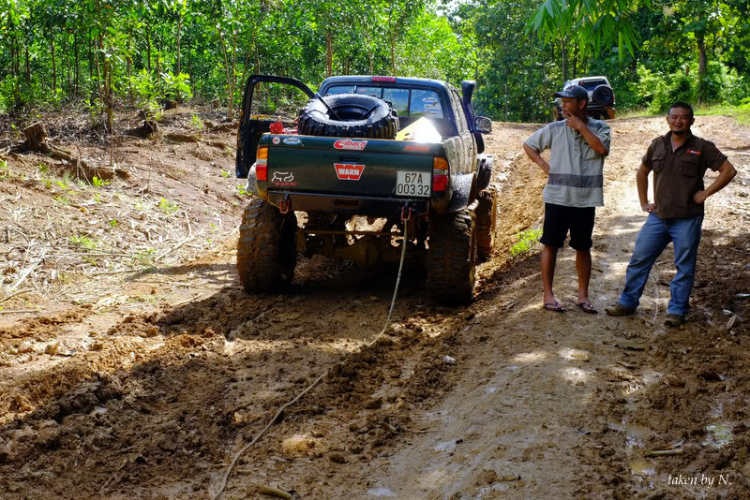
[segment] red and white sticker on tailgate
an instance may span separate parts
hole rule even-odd
[[[361,177],[365,167],[365,165],[345,164],[335,163],[334,166],[338,180],[351,180],[358,181]]]
[[[358,140],[346,139],[337,140],[334,144],[334,148],[338,149],[349,150],[355,150],[360,151],[364,150],[368,142],[367,140]]]

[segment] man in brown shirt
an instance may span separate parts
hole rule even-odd
[[[674,246],[676,275],[670,284],[671,298],[668,307],[665,325],[678,326],[684,323],[689,307],[689,299],[695,276],[695,268],[706,199],[725,187],[736,176],[736,170],[723,154],[711,142],[692,135],[691,127],[694,122],[693,109],[688,103],[676,102],[669,110],[667,120],[671,132],[654,140],[649,147],[636,176],[638,192],[642,210],[650,213],[638,236],[635,248],[626,272],[626,282],[618,302],[606,309],[607,313],[614,316],[633,314],[637,308],[651,269],[655,261],[671,241]],[[719,175],[708,187],[704,188],[703,177],[707,169],[718,171]],[[648,175],[654,171],[654,204],[648,201]]]

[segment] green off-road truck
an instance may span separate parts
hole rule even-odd
[[[496,221],[496,193],[490,187],[493,156],[484,154],[483,134],[491,132],[491,120],[475,116],[471,101],[475,82],[462,82],[462,94],[445,82],[416,78],[356,76],[326,78],[316,94],[298,80],[257,74],[248,79],[244,93],[237,142],[236,175],[248,179],[246,190],[256,195],[244,211],[237,252],[237,268],[242,285],[249,293],[273,292],[292,280],[298,254],[309,256],[317,254],[369,264],[381,261],[398,262],[403,244],[408,258],[426,270],[428,291],[435,300],[445,305],[471,301],[477,261],[488,259],[492,251]],[[295,119],[253,114],[253,93],[279,84],[295,87],[310,99]]]

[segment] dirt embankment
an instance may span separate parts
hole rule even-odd
[[[388,336],[371,347],[362,349],[382,328],[396,275],[392,267],[365,268],[315,259],[301,261],[292,288],[283,295],[250,297],[241,290],[234,272],[235,228],[246,200],[233,176],[233,135],[214,126],[192,131],[200,112],[179,110],[167,118],[161,139],[122,138],[115,147],[102,147],[89,134],[69,143],[70,131],[52,131],[51,142],[75,151],[89,163],[128,172],[100,183],[77,181],[69,165],[39,155],[2,152],[0,233],[3,285],[0,337],[0,498],[211,498],[233,454],[258,433],[278,409],[328,369],[325,381],[283,415],[262,440],[242,456],[230,479],[223,498],[268,498],[258,493],[264,485],[289,490],[299,499],[376,498],[745,498],[749,490],[750,316],[750,202],[749,131],[726,118],[699,118],[695,133],[715,141],[739,170],[738,178],[709,201],[689,324],[675,331],[662,325],[673,270],[668,250],[656,264],[639,315],[622,319],[582,314],[574,306],[576,284],[572,250],[561,251],[555,291],[569,311],[561,315],[542,311],[537,254],[507,257],[519,232],[540,224],[544,176],[521,154],[520,145],[536,126],[498,123],[487,143],[497,166],[494,181],[501,194],[498,251],[482,269],[475,303],[466,308],[439,308],[424,299],[418,276],[405,279]],[[613,150],[606,163],[606,206],[597,212],[592,297],[599,309],[616,299],[643,215],[638,208],[633,174],[650,139],[665,131],[662,119],[613,120]],[[199,136],[199,142],[170,142],[169,132]]]

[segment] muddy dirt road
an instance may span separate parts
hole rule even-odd
[[[300,261],[293,287],[284,295],[247,296],[234,274],[235,228],[246,200],[233,177],[232,134],[213,116],[188,109],[166,114],[161,139],[119,138],[117,147],[104,147],[93,134],[70,137],[62,127],[52,127],[50,141],[121,174],[79,182],[71,168],[42,156],[0,150],[0,277],[0,499],[209,499],[217,492],[233,455],[259,433],[279,408],[329,369],[323,382],[283,414],[256,445],[245,452],[231,473],[222,499],[271,498],[260,491],[269,487],[289,491],[297,499],[332,499],[661,498],[750,498],[750,325],[750,130],[722,117],[699,117],[694,132],[715,141],[739,170],[734,183],[709,200],[689,323],[679,330],[663,327],[673,256],[667,251],[655,266],[638,316],[607,318],[602,309],[617,297],[643,215],[638,206],[633,174],[649,141],[666,130],[662,119],[613,120],[613,148],[605,166],[605,207],[597,212],[591,298],[602,313],[590,316],[575,309],[574,251],[560,253],[555,288],[566,314],[542,312],[537,248],[512,260],[508,254],[519,232],[540,225],[545,178],[522,154],[520,144],[536,126],[498,123],[487,147],[497,155],[494,181],[501,193],[499,241],[493,260],[482,265],[474,304],[461,308],[436,307],[425,298],[417,273],[406,273],[388,335],[363,349],[382,329],[395,280],[395,267],[362,267],[316,259]],[[170,130],[198,138],[186,143],[166,138]],[[190,130],[194,112],[209,124],[201,131]],[[4,137],[18,141],[3,124]]]

